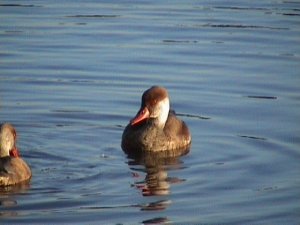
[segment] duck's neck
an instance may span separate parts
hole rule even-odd
[[[160,112],[159,116],[155,119],[155,125],[162,129],[163,129],[166,123],[169,113],[170,105],[169,100],[170,99],[166,98],[164,100],[160,102]]]

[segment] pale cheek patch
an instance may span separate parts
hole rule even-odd
[[[159,117],[158,116],[159,125],[164,126],[168,117],[169,111],[169,99],[167,98],[165,99],[159,103],[160,112]]]

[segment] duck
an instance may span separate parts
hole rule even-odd
[[[178,118],[173,110],[170,110],[170,102],[168,92],[165,87],[157,86],[152,86],[143,93],[141,101],[141,106],[135,117],[128,123],[123,132],[121,146],[124,152],[129,154],[152,153],[163,154],[175,156],[186,154],[189,150],[191,142],[191,134],[186,124]]]
[[[16,130],[12,125],[8,123],[3,123],[0,128],[0,187],[15,185],[30,180],[32,173],[30,168],[27,164],[21,157],[19,151],[16,146],[17,136]]]

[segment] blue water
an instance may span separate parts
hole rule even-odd
[[[300,52],[300,1],[161,1],[30,1],[1,1],[0,6],[0,121],[13,123],[19,134],[18,146],[23,157],[32,168],[33,175],[30,185],[0,189],[0,222],[4,224],[256,224],[299,224],[300,220]],[[142,92],[153,85],[162,85],[168,89],[172,105],[179,117],[187,123],[192,134],[192,146],[189,154],[180,158],[136,160],[127,158],[120,146],[123,129],[138,110]]]

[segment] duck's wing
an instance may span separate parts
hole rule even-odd
[[[167,136],[180,137],[178,138],[190,139],[190,132],[187,126],[183,121],[176,117],[175,112],[170,110],[169,115],[164,128],[164,131]]]

